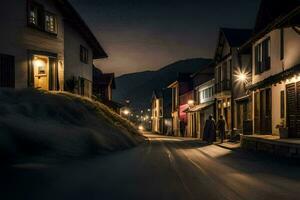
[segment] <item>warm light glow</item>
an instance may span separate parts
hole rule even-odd
[[[236,81],[241,83],[246,84],[248,83],[250,77],[250,73],[249,73],[244,70],[239,69],[235,71]]]
[[[194,100],[188,100],[188,104],[189,106],[193,106],[194,104]]]
[[[138,128],[138,130],[143,131],[144,129],[145,128],[141,125],[139,125]]]
[[[35,57],[33,61],[33,65],[36,67],[45,67],[46,64],[44,60],[40,59],[37,57]]]
[[[239,81],[244,83],[247,79],[246,74],[245,74],[242,73],[238,75],[238,81]]]
[[[130,111],[126,109],[126,110],[123,111],[124,115],[129,115],[130,113]]]

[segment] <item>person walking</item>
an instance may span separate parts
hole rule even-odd
[[[206,141],[207,141],[208,144],[212,144],[215,140],[216,142],[216,126],[214,118],[213,120],[213,115],[210,115],[208,119],[206,120],[204,128],[203,136],[203,140]]]
[[[180,121],[180,131],[181,137],[185,137],[185,134],[186,126],[184,121]]]
[[[225,127],[226,123],[224,119],[223,115],[220,115],[220,117],[217,124],[217,129],[218,129],[221,141],[221,143],[223,143],[225,138]]]

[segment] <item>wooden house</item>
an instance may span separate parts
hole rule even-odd
[[[92,96],[92,84],[93,60],[107,57],[107,55],[89,28],[70,3],[66,0],[11,0],[9,1],[1,1],[0,6],[1,15],[6,17],[0,18],[0,23],[5,25],[0,34],[0,87],[23,88],[31,87],[46,90],[65,90],[88,97]]]

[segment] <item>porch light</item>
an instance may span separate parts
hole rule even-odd
[[[244,83],[247,79],[246,74],[242,73],[238,75],[238,81],[243,82]]]
[[[188,100],[188,104],[189,106],[193,106],[194,104],[194,100]]]
[[[235,73],[236,79],[236,81],[241,83],[243,84],[247,84],[249,80],[250,73],[249,73],[244,70],[238,69],[238,71],[237,69]]]
[[[46,65],[45,61],[37,57],[34,57],[33,64],[34,67],[38,68],[43,67],[43,69]]]

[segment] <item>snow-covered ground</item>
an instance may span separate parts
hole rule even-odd
[[[109,108],[102,104],[91,100],[67,93],[53,93],[27,89],[23,90],[1,89],[0,92],[0,153],[2,158],[10,159],[12,161],[25,159],[42,160],[47,161],[59,158],[85,157],[91,155],[124,149],[137,145],[143,138],[130,123],[113,112]]]

